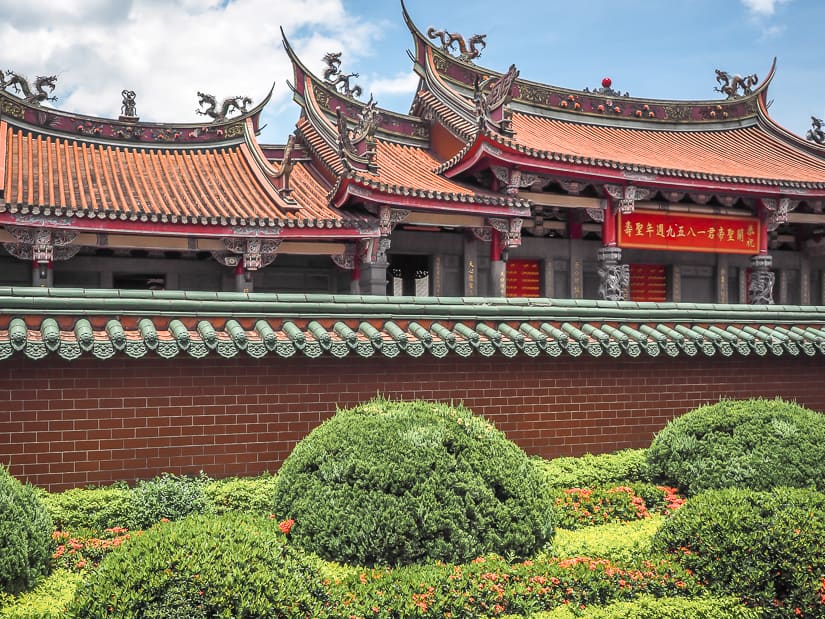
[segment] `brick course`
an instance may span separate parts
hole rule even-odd
[[[211,476],[250,475],[276,470],[298,440],[336,410],[368,399],[379,393],[394,398],[460,401],[491,420],[529,453],[549,457],[647,446],[653,435],[670,419],[698,405],[725,397],[782,396],[818,410],[825,410],[824,357],[707,357],[701,354],[691,358],[493,358],[305,359],[147,359],[7,361],[0,364],[0,459],[15,476],[53,491],[89,484],[106,484],[121,478],[131,482],[167,471],[182,474],[203,471]]]

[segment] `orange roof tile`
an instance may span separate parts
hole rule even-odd
[[[162,146],[138,147],[40,134],[8,125],[4,121],[0,143],[6,154],[0,161],[0,187],[5,187],[1,204],[8,210],[37,207],[49,209],[58,214],[138,221],[161,221],[204,224],[238,220],[261,225],[339,227],[350,223],[340,212],[329,206],[326,190],[299,165],[293,171],[294,196],[299,205],[286,204],[255,160],[246,143],[222,144],[187,148]]]
[[[378,170],[375,174],[357,171],[349,174],[356,182],[388,194],[425,198],[435,208],[439,208],[439,204],[462,203],[495,207],[498,213],[501,209],[516,214],[512,209],[529,209],[529,203],[524,200],[464,185],[438,174],[435,169],[442,163],[430,150],[422,148],[381,139],[376,139],[376,147]],[[462,206],[461,209],[469,212],[476,209],[472,206]]]
[[[685,172],[716,180],[783,185],[802,184],[825,188],[825,160],[806,153],[771,135],[756,125],[726,129],[693,131],[649,130],[576,123],[518,113],[513,113],[513,128],[516,134],[512,143],[536,152],[550,153],[577,158],[576,162],[595,166],[627,167],[654,174],[684,176]]]

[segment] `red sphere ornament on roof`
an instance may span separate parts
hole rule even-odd
[[[612,81],[610,77],[604,77],[601,82],[603,88],[610,88],[612,84]]]

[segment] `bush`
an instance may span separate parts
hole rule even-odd
[[[668,552],[705,582],[713,593],[740,595],[749,606],[759,606],[764,609],[764,617],[820,617],[825,615],[825,555],[821,544],[825,534],[825,495],[811,490],[780,488],[770,492],[730,489],[706,492],[689,500],[683,508],[667,519],[654,539],[654,549]]]
[[[4,467],[0,464],[0,591],[15,593],[26,590],[35,584],[40,577],[47,572],[51,546],[52,522],[34,487],[22,484],[8,473]]]
[[[262,515],[268,515],[272,512],[277,476],[266,474],[258,477],[246,478],[234,478],[212,481],[204,485],[204,492],[215,514],[221,514],[231,511],[238,511]]]
[[[69,610],[69,615],[90,618],[135,619],[204,619],[208,617],[259,617],[286,619],[323,616],[326,595],[317,572],[299,551],[288,545],[277,521],[262,517],[229,514],[222,516],[194,516],[175,522],[161,523],[133,538],[107,557],[80,590]]]
[[[552,555],[562,558],[585,556],[603,558],[621,564],[632,564],[652,558],[652,544],[653,538],[663,520],[663,516],[653,516],[647,519],[630,522],[622,522],[581,528],[575,531],[562,529],[558,529],[553,543]]]
[[[545,474],[547,483],[556,488],[592,487],[601,485],[648,481],[646,457],[644,449],[625,449],[614,453],[594,455],[589,453],[579,457],[561,457],[548,460],[540,460],[539,464]]]
[[[825,415],[779,399],[767,400],[758,399],[741,401],[725,400],[693,410],[670,422],[655,438],[647,452],[647,460],[653,475],[666,483],[675,485],[691,496],[704,490],[734,487],[767,490],[779,486],[808,487],[825,490]]]
[[[147,528],[161,520],[177,520],[192,514],[202,514],[209,511],[209,503],[204,492],[204,483],[210,480],[203,474],[197,477],[175,475],[165,473],[156,478],[140,482],[130,493],[128,507],[128,528],[135,530]]]
[[[572,529],[615,522],[627,522],[648,518],[654,513],[665,515],[678,508],[685,502],[672,488],[638,483],[628,486],[604,486],[593,488],[571,488],[554,491],[554,510],[556,525],[561,528]]]
[[[552,509],[536,467],[520,449],[489,423],[464,408],[424,402],[393,402],[379,399],[336,414],[300,442],[284,463],[278,475],[274,507],[277,515],[296,519],[294,543],[328,560],[365,565],[400,565],[432,560],[463,562],[486,552],[496,552],[524,558],[542,547],[552,536]]]
[[[107,554],[122,544],[134,535],[124,528],[117,527],[105,529],[101,534],[95,530],[78,529],[72,532],[55,531],[52,536],[57,546],[52,556],[52,565],[71,571],[81,571],[88,568],[96,567]],[[135,535],[143,533],[139,530]]]
[[[0,605],[0,619],[58,619],[66,617],[65,611],[67,606],[73,598],[76,590],[81,585],[82,579],[81,575],[62,570],[56,570],[40,582],[35,589],[10,600],[7,606]]]
[[[584,610],[579,609],[573,610],[566,606],[544,613],[533,615],[530,619],[660,619],[667,618],[692,619],[760,619],[761,615],[759,611],[745,607],[734,597],[678,598],[658,598],[650,596],[640,596],[632,601],[621,601],[605,606],[591,606]]]
[[[499,617],[507,613],[523,616],[564,605],[580,608],[604,604],[617,600],[632,600],[643,594],[658,596],[695,596],[701,591],[694,579],[675,563],[664,561],[648,562],[640,568],[628,568],[616,565],[607,560],[578,557],[566,559],[536,559],[514,564],[489,554],[464,565],[439,564],[407,566],[390,570],[382,569],[364,569],[332,587],[332,594],[340,603],[338,617],[377,617],[383,619],[401,617],[434,618],[462,618]]]
[[[101,529],[123,526],[128,522],[130,495],[130,490],[125,487],[112,486],[92,489],[72,489],[59,493],[47,493],[43,500],[56,528],[63,530],[88,529]]]

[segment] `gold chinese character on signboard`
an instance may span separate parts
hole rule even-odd
[[[626,236],[633,236],[633,227],[630,221],[626,221],[625,223],[624,230]]]

